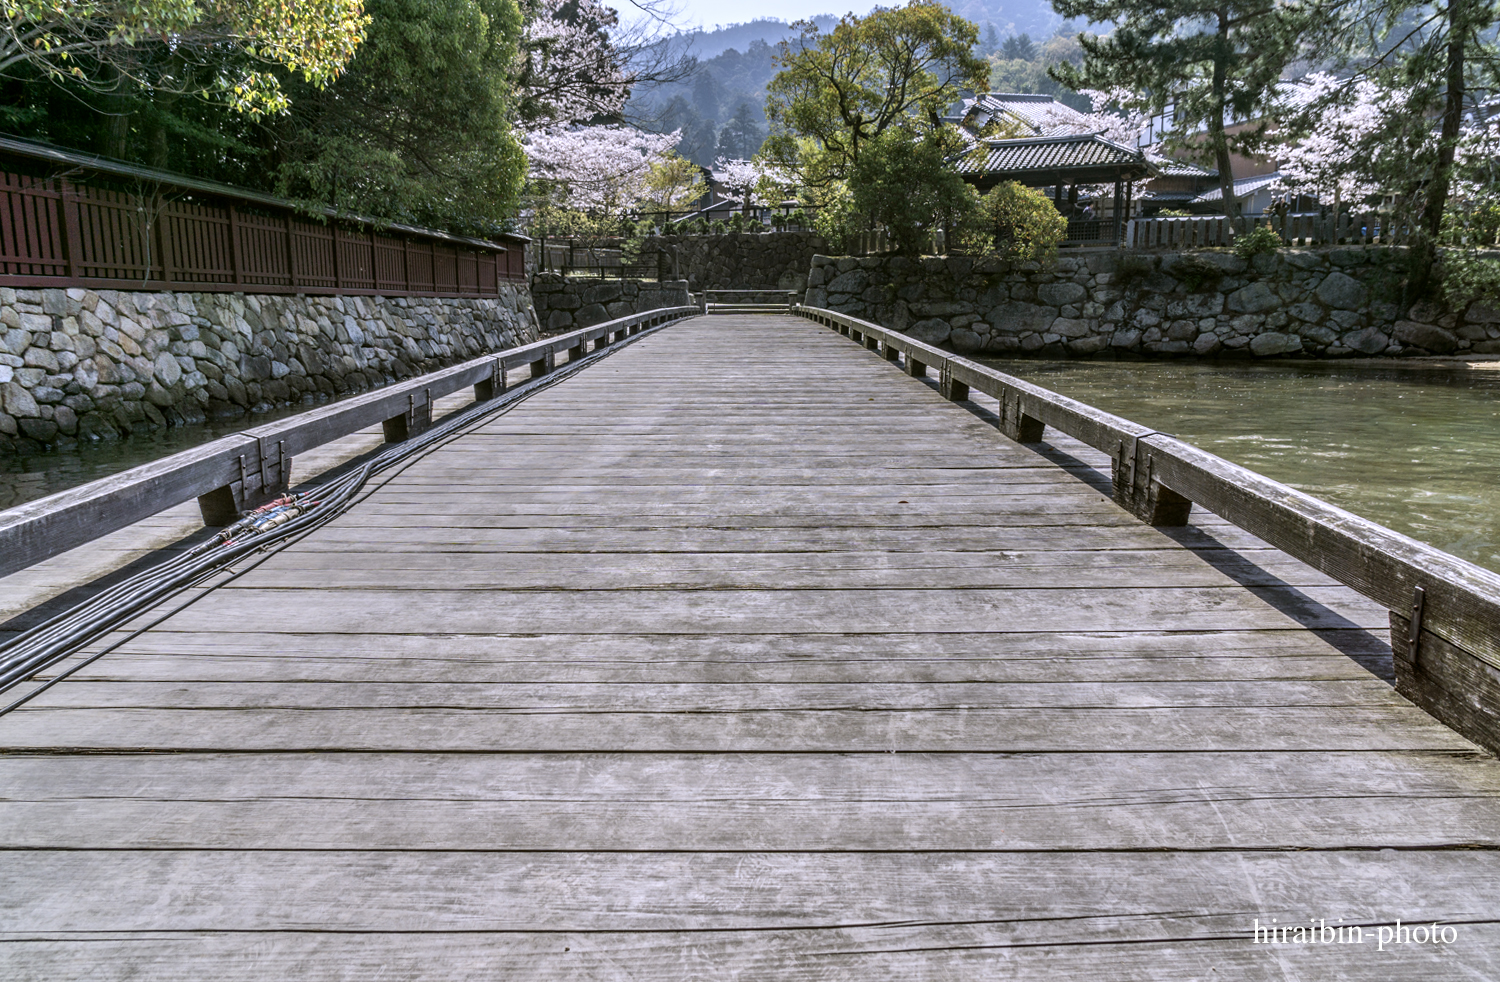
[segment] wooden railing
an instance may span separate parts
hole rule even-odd
[[[942,395],[959,402],[978,392],[997,400],[999,429],[1022,444],[1040,442],[1048,426],[1110,455],[1113,499],[1143,520],[1158,526],[1183,526],[1195,503],[1388,608],[1398,690],[1439,719],[1491,751],[1500,753],[1500,575],[1472,564],[1258,474],[1170,436],[871,323],[824,309],[798,307],[795,312],[832,328],[893,362],[902,361],[908,374],[919,377],[935,370]]]
[[[328,211],[320,220],[298,212],[289,201],[0,137],[0,155],[7,169],[0,171],[0,286],[27,288],[68,287],[268,293],[359,294],[474,297],[497,297],[503,284],[525,282],[523,236],[496,242],[397,225],[380,226]]]
[[[1277,232],[1285,244],[1295,246],[1335,244],[1365,245],[1374,244],[1405,244],[1410,238],[1410,223],[1403,218],[1381,213],[1356,214],[1347,212],[1337,215],[1302,214],[1249,216],[1234,222],[1222,216],[1169,217],[1133,219],[1127,224],[1124,244],[1130,249],[1179,249],[1230,246],[1235,235],[1252,228],[1268,227]]]
[[[431,426],[433,401],[471,385],[477,401],[492,399],[506,389],[506,371],[530,365],[533,377],[553,370],[557,355],[566,352],[571,360],[582,356],[591,342],[596,350],[651,326],[700,313],[697,307],[672,307],[641,313],[490,355],[226,437],[132,469],[0,512],[0,576],[14,572],[197,497],[207,525],[228,525],[244,509],[272,499],[288,487],[293,456],[379,423],[389,443],[403,440]]]

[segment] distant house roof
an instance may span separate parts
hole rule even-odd
[[[1233,187],[1236,198],[1243,197],[1275,183],[1281,180],[1282,176],[1278,171],[1268,174],[1254,176],[1235,181]],[[1214,188],[1199,195],[1193,199],[1193,203],[1207,203],[1222,201],[1222,189]]]
[[[1173,191],[1160,191],[1148,188],[1139,198],[1144,202],[1158,203],[1179,202],[1191,202],[1197,198],[1197,193],[1189,191],[1185,192]]]
[[[1168,177],[1217,177],[1217,169],[1206,168],[1190,162],[1152,155],[1149,159],[1156,165],[1161,176]]]
[[[1033,136],[1050,136],[1075,135],[1090,125],[1086,115],[1057,101],[1050,95],[1019,93],[985,93],[966,103],[964,117],[977,132],[994,119],[1002,119],[1029,129]]]
[[[1023,139],[992,139],[979,141],[955,161],[956,171],[984,187],[1009,179],[1033,186],[1060,182],[1069,184],[1090,183],[1137,178],[1156,173],[1155,167],[1139,152],[1093,135],[1045,137]]]

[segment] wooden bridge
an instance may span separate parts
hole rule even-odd
[[[1069,403],[864,324],[819,314],[698,316],[640,334],[595,363],[380,475],[340,517],[134,616],[78,656],[117,646],[0,719],[0,975],[7,979],[1162,980],[1494,979],[1500,976],[1500,765],[1393,690],[1385,588],[1412,597],[1403,569],[1430,570],[1416,624],[1425,665],[1489,650],[1490,575],[1442,562],[1284,494],[1264,513],[1292,548],[1326,549],[1334,579],[1188,501],[1209,465],[1154,433]],[[1222,511],[1250,527],[1265,486],[1227,471]],[[1346,929],[1305,944],[1255,928],[1308,928]],[[1079,422],[1114,459],[1052,427]],[[61,661],[27,685],[74,670]]]

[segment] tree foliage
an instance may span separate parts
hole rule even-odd
[[[890,127],[870,141],[852,169],[848,182],[855,210],[885,227],[899,254],[920,255],[935,229],[961,226],[976,209],[979,196],[972,186],[965,182],[947,160],[961,148],[955,133],[946,129],[929,129],[919,134],[906,126]]]
[[[1066,234],[1067,221],[1043,193],[1015,182],[1003,182],[982,197],[979,208],[980,218],[997,254],[1016,261],[1050,262],[1055,257],[1059,246]]]
[[[65,79],[97,91],[110,91],[130,83],[179,94],[209,93],[220,97],[239,110],[256,116],[286,108],[280,69],[296,72],[307,83],[320,86],[332,81],[355,54],[367,23],[360,0],[4,0],[0,39],[0,73],[13,76],[30,71],[55,80]]]
[[[653,205],[665,211],[680,210],[702,196],[706,187],[700,167],[673,151],[668,151],[657,161],[650,165],[643,197]]]
[[[266,123],[268,144],[280,193],[341,209],[431,225],[475,231],[491,230],[513,212],[525,171],[524,156],[512,129],[514,88],[510,77],[521,32],[521,14],[513,0],[368,0],[371,19],[367,40],[343,77],[328,87],[291,86],[291,112]]]
[[[934,124],[964,89],[982,89],[989,78],[987,65],[973,54],[978,29],[933,0],[914,0],[905,8],[875,8],[867,17],[845,16],[826,34],[811,22],[799,22],[800,36],[781,45],[778,63],[782,68],[768,86],[767,115],[774,129],[762,152],[778,166],[797,176],[804,185],[818,186],[847,178],[865,146],[891,127],[916,119]]]
[[[1036,58],[1036,46],[1028,34],[1023,33],[1005,38],[999,49],[999,56],[1006,60],[1019,60],[1030,61]]]

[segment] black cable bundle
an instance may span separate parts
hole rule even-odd
[[[106,589],[99,594],[0,645],[0,693],[13,688],[171,596],[204,581],[249,554],[285,545],[342,515],[373,476],[428,452],[491,416],[560,381],[625,345],[616,343],[455,415],[418,436],[386,449],[360,467],[329,482],[246,515],[211,540]],[[0,710],[2,716],[126,641],[127,637],[48,681]],[[629,343],[674,322],[670,321],[644,330],[624,342]]]

